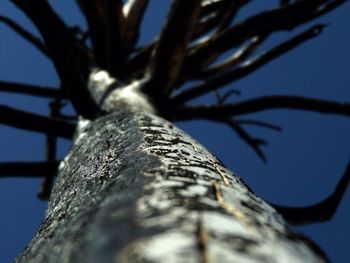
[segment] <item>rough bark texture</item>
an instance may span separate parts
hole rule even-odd
[[[25,251],[17,258],[17,262],[92,262],[256,262],[326,262],[324,255],[307,240],[289,231],[284,221],[275,210],[254,194],[241,179],[225,168],[220,162],[198,143],[168,122],[151,114],[124,110],[111,113],[92,122],[80,121],[79,129],[70,152],[60,166],[58,179],[42,226]]]

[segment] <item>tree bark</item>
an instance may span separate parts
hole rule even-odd
[[[22,254],[17,258],[16,262],[75,262],[203,262],[327,262],[326,256],[313,243],[302,236],[290,231],[285,222],[275,210],[252,192],[240,178],[225,168],[217,158],[212,155],[200,144],[165,120],[152,114],[126,109],[115,111],[92,121],[81,120],[71,150],[59,167],[59,173],[44,221],[36,235]]]

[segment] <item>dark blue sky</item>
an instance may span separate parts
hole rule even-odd
[[[343,117],[329,116],[312,113],[281,110],[276,110],[253,115],[249,117],[267,121],[283,126],[283,133],[256,128],[248,129],[254,136],[266,138],[270,144],[264,148],[269,164],[264,164],[255,155],[232,131],[225,127],[206,122],[178,123],[184,129],[221,159],[228,167],[244,179],[258,195],[267,200],[286,205],[306,205],[314,203],[327,196],[332,191],[343,171],[350,156],[350,120]],[[316,21],[331,24],[321,36],[286,55],[232,86],[242,92],[241,100],[261,95],[284,94],[299,95],[345,102],[350,102],[349,85],[350,81],[349,62],[350,31],[349,27],[350,3]],[[27,243],[42,220],[46,204],[36,199],[36,194],[40,181],[35,179],[1,179],[0,184],[0,262],[11,262]],[[58,79],[51,63],[31,46],[5,27],[0,24],[0,79],[4,80],[44,85],[58,86]],[[346,195],[334,218],[329,222],[296,228],[318,243],[334,262],[345,262],[348,257],[350,210],[350,190]],[[21,161],[44,160],[44,136],[27,132],[0,125],[0,161]],[[43,114],[47,114],[47,101],[23,96],[0,93],[0,104]],[[148,14],[144,26],[143,42],[151,39],[159,30],[167,1],[152,1],[153,11]],[[71,25],[78,23],[83,24],[81,17],[77,15],[77,9],[70,4],[74,1],[55,1],[55,7]],[[26,18],[7,1],[2,1],[0,5],[0,14],[6,14],[33,31],[33,27]],[[67,150],[68,142],[61,139],[59,153],[62,157]],[[284,32],[273,39],[277,40],[289,35]],[[259,1],[257,6],[262,3],[267,5],[276,1]],[[246,13],[256,11],[255,7]],[[209,97],[202,100],[209,101]]]

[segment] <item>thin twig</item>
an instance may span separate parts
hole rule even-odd
[[[251,37],[276,31],[291,30],[300,25],[318,16],[323,14],[324,10],[330,11],[329,5],[334,8],[334,2],[338,2],[338,5],[346,1],[341,0],[335,1],[327,1],[311,0],[309,1],[298,1],[291,5],[282,8],[278,8],[266,11],[250,17],[225,31],[217,36],[204,46],[200,47],[200,50],[195,50],[191,51],[199,57],[200,53],[205,53],[212,49],[224,51],[240,44]]]
[[[258,36],[251,39],[251,40],[248,44],[237,51],[229,58],[218,64],[210,67],[207,69],[203,70],[202,74],[206,77],[214,75],[220,73],[222,73],[235,66],[240,63],[254,53],[254,51],[258,48],[260,44],[262,44],[267,37],[266,35],[264,36]]]
[[[250,0],[237,0],[235,1],[231,1],[228,6],[226,11],[224,14],[222,21],[221,21],[217,31],[219,32],[224,30],[228,28],[235,18],[238,12],[242,7],[252,1]]]
[[[128,70],[133,73],[133,75],[137,77],[141,77],[146,69],[146,65],[147,66],[151,58],[153,52],[158,42],[158,38],[150,43],[138,50],[135,55],[130,58],[128,62]],[[205,35],[219,25],[221,18],[219,15],[209,17],[209,18],[201,21],[197,21],[191,39],[193,41]]]
[[[350,117],[350,103],[340,103],[327,100],[309,98],[298,96],[293,96],[277,95],[273,96],[260,97],[231,104],[204,106],[187,106],[177,109],[173,117],[178,120],[205,119],[214,119],[218,116],[224,117],[237,116],[270,110],[275,109],[287,109],[308,111],[317,112],[325,114],[332,114]]]
[[[202,2],[202,9],[200,10],[199,19],[195,24],[191,38],[191,42],[192,41],[204,36],[216,27],[218,27],[222,21],[222,15],[226,13],[226,7],[230,6],[230,1],[218,1],[209,4],[209,3]],[[142,76],[149,61],[156,45],[157,45],[158,39],[157,39],[148,44],[137,52],[128,62],[128,71],[133,72],[133,76],[140,77]],[[137,2],[143,2],[141,1],[134,1]]]
[[[280,132],[283,129],[279,126],[275,125],[262,121],[252,120],[244,120],[240,119],[235,121],[238,125],[251,125],[260,127],[269,129]]]
[[[229,90],[222,95],[218,92],[220,91],[215,90],[214,92],[216,97],[217,103],[218,104],[225,104],[223,103],[233,95],[241,95],[241,92],[239,90],[231,89],[233,90]]]
[[[258,138],[253,138],[237,123],[232,119],[222,119],[218,121],[225,123],[235,131],[238,135],[246,144],[252,148],[261,160],[266,164],[267,160],[263,152],[260,147],[267,144],[266,141]]]
[[[246,4],[250,2],[250,0],[240,0],[236,1],[229,1],[225,2],[225,7],[217,11],[215,15],[210,17],[210,23],[204,24],[203,32],[199,32],[204,35],[205,41],[199,41],[199,43],[203,43],[209,42],[213,39],[215,39],[215,36],[223,31],[228,28],[230,24],[234,19],[238,11]],[[219,52],[213,52],[211,55],[206,57],[206,59],[201,61],[200,68],[204,68],[205,67],[217,59],[222,54]],[[186,75],[181,77],[181,79],[177,82],[177,86],[181,86],[181,84],[188,79],[187,73]],[[212,36],[209,36],[208,31],[213,29]],[[196,33],[198,26],[197,24],[196,29],[194,33]],[[201,35],[194,35],[195,37],[199,37]],[[197,45],[201,47],[201,44]]]
[[[219,15],[214,15],[216,16],[211,16],[205,19],[203,19],[199,21],[198,20],[194,29],[191,41],[197,40],[198,38],[202,37],[206,37],[206,35],[216,27],[219,25],[222,20],[221,16]]]
[[[0,22],[4,23],[5,24],[22,37],[37,48],[40,52],[44,54],[45,56],[50,57],[50,56],[44,43],[38,38],[11,19],[7,17],[3,16],[0,16]]]
[[[232,1],[230,0],[213,1],[209,0],[203,0],[201,6],[201,8],[199,16],[201,19],[207,16],[219,13],[223,10],[225,10],[230,3]]]
[[[248,39],[257,35],[269,34],[273,32],[282,31],[289,31],[303,24],[328,12],[346,2],[345,0],[329,1],[310,0],[308,1],[297,1],[293,4],[266,11],[250,17],[234,26],[217,34],[204,43],[200,43],[196,46],[192,48],[184,64],[182,74],[187,75],[192,74],[197,71],[213,57],[235,47],[237,47],[243,43]]]
[[[321,33],[325,25],[318,24],[299,34],[287,40],[269,50],[265,52],[261,55],[254,59],[246,62],[242,66],[233,69],[207,80],[204,84],[201,84],[190,88],[174,96],[173,100],[178,104],[183,103],[190,100],[200,96],[208,92],[219,88],[247,76],[264,65],[299,46],[307,41],[316,37]],[[215,74],[215,70],[213,73]]]

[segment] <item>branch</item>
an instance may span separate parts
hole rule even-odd
[[[125,34],[124,38],[126,43],[126,46],[129,52],[134,49],[135,46],[138,40],[140,35],[140,31],[141,23],[149,2],[149,0],[128,0],[126,4],[124,6],[123,11],[125,18]]]
[[[229,27],[232,22],[235,18],[238,12],[242,7],[252,1],[250,0],[237,0],[235,1],[231,1],[228,6],[226,11],[223,16],[222,20],[218,28],[218,32],[219,32]]]
[[[26,95],[30,95],[39,97],[50,98],[62,98],[66,97],[64,95],[59,89],[51,87],[41,87],[33,85],[14,83],[4,81],[0,81],[0,91],[2,92],[21,93]]]
[[[149,43],[144,47],[140,48],[133,57],[129,59],[128,63],[128,67],[129,71],[133,72],[134,75],[141,77],[145,70],[145,69],[149,62],[151,58],[155,48],[158,42],[158,38]],[[193,29],[191,41],[192,41],[206,34],[217,26],[218,26],[221,20],[222,20],[220,16],[213,16],[206,19],[197,22],[194,29]]]
[[[223,51],[240,44],[248,38],[258,35],[279,31],[289,31],[325,13],[344,3],[344,0],[330,1],[311,0],[309,1],[298,1],[294,4],[281,8],[265,11],[249,18],[219,35],[204,47],[202,47],[201,53],[208,52],[203,49],[220,49]]]
[[[36,37],[31,33],[22,27],[14,21],[9,18],[4,16],[0,16],[0,22],[2,22],[8,26],[26,40],[33,45],[41,52],[45,55],[45,56],[50,57],[50,56],[47,51],[47,49],[45,45],[40,39]]]
[[[227,100],[233,95],[237,95],[237,96],[241,95],[241,92],[238,90],[236,90],[232,89],[234,90],[229,90],[222,95],[218,92],[220,91],[215,90],[214,93],[217,103],[218,104],[224,104],[226,100]]]
[[[54,174],[58,171],[57,170],[59,164],[59,160],[54,162],[16,162],[0,163],[0,178],[12,177],[16,176],[27,177],[43,177],[48,175],[49,174]]]
[[[200,21],[197,24],[193,33],[193,39],[197,38],[204,35],[217,26],[216,32],[222,31],[227,28],[234,19],[236,15],[240,8],[252,0],[239,0],[237,1],[203,1],[199,16]]]
[[[248,75],[266,64],[271,61],[292,50],[307,41],[314,38],[321,34],[323,29],[326,25],[318,24],[284,42],[269,50],[264,53],[253,60],[245,62],[241,67],[235,68],[220,75],[212,78],[208,80],[203,84],[190,88],[180,93],[173,98],[176,103],[182,103],[200,96],[210,91],[215,90],[221,87],[230,83],[238,80]],[[209,73],[213,72],[214,73],[222,69],[226,69],[225,63],[223,66],[214,67],[214,71],[209,69]],[[229,60],[229,64],[236,61],[230,62]],[[249,49],[247,52],[249,53]]]
[[[218,64],[211,67],[207,69],[204,69],[202,73],[204,76],[208,76],[216,74],[221,73],[235,66],[240,63],[251,55],[267,37],[268,36],[259,36],[252,38],[252,40],[248,44],[237,51],[229,58]]]
[[[248,39],[258,35],[262,35],[280,31],[289,31],[305,23],[330,11],[347,1],[343,0],[328,1],[324,0],[309,0],[307,1],[297,1],[293,4],[267,11],[251,17],[213,37],[207,42],[198,44],[198,45],[192,48],[184,64],[183,69],[185,75],[198,70],[201,66],[204,63],[215,54],[221,54],[230,49],[238,46]]]
[[[125,23],[124,21],[123,6],[123,2],[120,0],[105,0],[106,27],[107,29],[107,54],[108,68],[110,73],[115,76],[121,79],[126,75],[126,58],[127,56],[124,44],[124,39],[123,39]]]
[[[254,120],[240,120],[242,119],[234,121],[239,125],[252,125],[264,128],[270,129],[276,131],[282,131],[282,128],[279,126],[271,124],[266,122]]]
[[[72,138],[75,129],[75,125],[61,120],[52,119],[42,116],[18,110],[16,110],[6,106],[0,105],[0,123],[21,129],[38,132],[70,139]]]
[[[139,49],[136,54],[131,57],[128,61],[128,65],[127,66],[129,71],[131,75],[130,74],[131,79],[135,79],[141,78],[143,77],[152,55],[154,51],[154,49],[157,43],[157,40],[154,40],[154,41]]]
[[[289,224],[297,225],[301,225],[319,222],[327,221],[331,219],[335,213],[348,187],[350,180],[350,160],[343,175],[337,185],[333,193],[326,198],[320,202],[314,205],[303,207],[289,207],[271,204],[285,219]]]
[[[256,98],[232,104],[205,106],[189,106],[180,108],[174,111],[173,116],[176,120],[206,119],[214,120],[220,117],[225,117],[242,115],[275,109],[288,109],[309,111],[327,114],[334,114],[350,117],[350,103],[339,103],[326,100],[308,98],[297,96],[291,96],[277,95],[275,96],[269,96]]]
[[[202,8],[199,15],[200,21],[197,21],[192,34],[191,41],[195,40],[203,36],[212,30],[219,25],[222,20],[222,15],[226,13],[225,10],[229,5],[231,1],[216,1],[211,3],[203,2],[202,4]],[[132,71],[135,77],[141,77],[150,59],[158,40],[158,38],[152,42],[148,44],[137,52],[128,62],[128,68],[131,73]],[[207,9],[209,5],[211,8]],[[137,3],[142,1],[136,1]]]
[[[201,9],[200,11],[199,18],[202,18],[211,15],[215,14],[225,9],[230,4],[231,0],[220,0],[218,1],[204,0],[201,5]]]
[[[128,70],[138,77],[142,76],[151,58],[153,52],[158,42],[158,38],[140,49],[128,62]],[[191,41],[192,41],[206,34],[217,26],[218,26],[221,20],[221,16],[214,16],[202,21],[197,22],[193,31]]]
[[[203,21],[203,19],[197,24],[193,33],[193,39],[201,37],[206,38],[206,41],[201,40],[197,46],[201,46],[206,44],[206,42],[210,42],[219,34],[226,29],[227,29],[234,19],[237,13],[242,7],[250,2],[250,0],[239,0],[237,1],[221,1],[222,5],[215,12],[210,15]],[[199,67],[201,68],[206,66],[217,59],[221,54],[220,52],[213,52],[202,61]],[[181,76],[180,81],[177,81],[177,86],[181,86],[181,84],[185,82],[190,74],[186,74],[183,76]],[[215,31],[210,35],[207,33],[211,30]],[[186,69],[186,63],[184,72],[189,72]],[[199,65],[194,65],[196,69]]]
[[[246,144],[252,148],[261,160],[266,164],[267,160],[265,156],[260,147],[267,144],[268,143],[264,140],[257,138],[252,138],[243,128],[242,129],[238,123],[231,119],[219,119],[220,122],[225,123],[235,131],[238,135]]]
[[[87,88],[87,82],[90,71],[90,60],[86,51],[81,45],[80,41],[76,39],[73,33],[64,23],[54,11],[46,0],[33,0],[29,1],[21,0],[11,0],[15,5],[23,11],[34,24],[40,32],[45,42],[61,81],[66,92],[69,96],[72,103],[76,111],[84,117],[90,119],[94,118],[101,113],[101,110],[92,98]]]
[[[108,68],[107,43],[107,33],[105,12],[104,8],[103,1],[87,0],[76,0],[77,4],[85,18],[88,25],[91,41],[92,47],[94,54],[96,63],[98,67],[104,68]]]
[[[167,19],[161,33],[157,44],[148,70],[150,75],[150,81],[147,88],[150,94],[161,92],[158,90],[161,88],[163,94],[169,94],[181,68],[183,60],[185,56],[188,43],[190,39],[200,10],[201,0],[194,0],[190,1],[184,0],[173,0],[169,14],[168,14]]]
[[[205,35],[211,31],[216,27],[219,25],[222,20],[221,16],[217,15],[213,16],[211,16],[205,19],[203,19],[199,21],[197,21],[196,25],[193,31],[192,40],[191,38],[192,41],[197,39],[201,37],[205,37]]]

